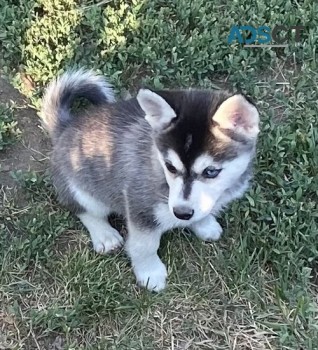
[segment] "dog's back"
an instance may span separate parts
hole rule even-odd
[[[90,72],[79,71],[75,75],[69,72],[60,79],[55,81],[48,87],[43,101],[42,112],[44,124],[52,139],[53,149],[51,160],[53,182],[59,195],[60,202],[76,213],[80,213],[83,209],[73,197],[77,187],[92,194],[100,201],[112,207],[112,211],[125,215],[124,200],[122,196],[123,188],[127,187],[131,188],[131,196],[135,195],[137,191],[145,195],[156,192],[156,186],[160,192],[165,185],[162,181],[163,175],[162,169],[149,167],[153,156],[151,132],[151,128],[143,117],[143,112],[135,98],[125,101],[118,102],[115,109],[113,105],[115,100],[110,86],[101,79]],[[81,97],[86,98],[92,105],[83,111],[73,114],[71,108],[74,100]]]

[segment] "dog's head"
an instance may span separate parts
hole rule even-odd
[[[210,214],[224,192],[236,184],[249,166],[254,155],[256,141],[259,130],[259,116],[256,107],[244,96],[240,94],[232,95],[226,92],[206,91],[153,91],[146,89],[141,89],[137,95],[137,99],[145,114],[146,119],[153,129],[153,134],[159,160],[163,168],[169,188],[169,209],[178,218],[184,220],[197,221]]]

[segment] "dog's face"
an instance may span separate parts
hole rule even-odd
[[[169,186],[169,197],[168,202],[170,211],[179,219],[193,222],[200,220],[209,215],[226,190],[234,187],[249,166],[254,154],[259,122],[258,112],[254,105],[241,95],[231,95],[225,92],[201,91],[160,91],[140,90],[137,96],[138,101],[145,114],[146,119],[152,127],[159,160],[163,168],[166,179]]]

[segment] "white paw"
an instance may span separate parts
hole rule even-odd
[[[122,237],[115,229],[111,230],[108,229],[103,235],[99,234],[98,237],[94,237],[93,242],[93,246],[95,251],[99,254],[106,254],[110,252],[114,251],[118,249],[122,246],[123,242],[123,238]]]
[[[166,267],[159,258],[157,255],[156,257],[151,259],[151,261],[144,261],[134,266],[134,270],[138,284],[142,286],[147,288],[148,290],[158,292],[164,289],[166,285],[167,273]]]
[[[223,231],[222,227],[220,225],[212,215],[209,215],[208,217],[192,225],[192,228],[197,237],[205,241],[215,241],[219,239]]]

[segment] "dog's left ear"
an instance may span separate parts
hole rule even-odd
[[[256,138],[259,132],[259,114],[257,108],[241,94],[237,94],[230,97],[223,102],[219,107],[213,117],[213,120],[217,123],[219,127],[232,131],[245,137],[249,139]]]
[[[148,89],[140,89],[137,95],[137,99],[139,104],[145,113],[145,118],[151,126],[154,131],[161,131],[168,127],[173,119],[176,118],[176,114],[172,107],[166,102],[166,100],[154,92]]]

